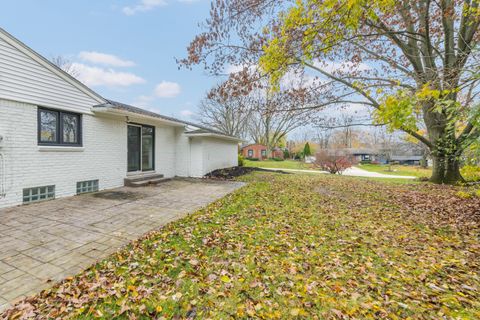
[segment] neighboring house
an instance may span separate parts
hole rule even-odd
[[[284,153],[282,149],[277,147],[273,148],[272,152],[268,152],[268,150],[267,146],[260,144],[251,144],[242,147],[241,150],[242,155],[246,158],[253,158],[261,160],[265,160],[269,158],[277,158],[284,159]]]
[[[248,158],[253,158],[261,160],[267,159],[268,158],[267,153],[267,149],[268,149],[265,145],[259,144],[251,144],[249,145],[243,146],[241,150],[243,157]]]
[[[314,163],[315,163],[316,159],[316,156],[305,156],[305,160],[304,158],[305,163],[309,164]]]
[[[391,155],[390,157],[390,161],[393,162],[403,165],[420,165],[423,158],[423,156],[419,155]]]
[[[271,153],[271,157],[273,158],[284,159],[284,150],[278,147],[274,147]]]
[[[355,159],[356,161],[360,162],[365,161],[363,162],[369,161],[371,162],[380,161],[380,158],[377,150],[365,148],[364,149],[356,148],[344,148],[346,149],[341,149],[348,154],[352,155]]]
[[[392,163],[396,163],[404,165],[420,165],[422,159],[422,155],[401,155],[393,154],[389,151],[382,151],[373,149],[363,148],[365,149],[355,148],[344,148],[340,149],[337,149],[337,151],[348,154],[353,156],[357,162],[374,162],[383,164]]]
[[[0,207],[5,207],[122,186],[126,184],[134,186],[160,182],[164,178],[179,176],[186,177],[201,177],[215,169],[236,166],[239,139],[207,128],[124,104],[105,99],[57,67],[0,28]]]

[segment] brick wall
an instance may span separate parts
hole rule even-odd
[[[267,153],[266,155],[267,148],[266,146],[259,144],[253,144],[247,146],[242,149],[242,153],[243,157],[247,158],[251,158],[264,159],[268,158]],[[262,150],[265,150],[263,157],[262,155]]]

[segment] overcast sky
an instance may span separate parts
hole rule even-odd
[[[188,119],[196,109],[197,104],[207,90],[219,80],[206,75],[200,67],[192,71],[179,69],[174,58],[183,58],[186,54],[186,46],[200,30],[197,24],[209,16],[210,0],[124,0],[120,1],[108,0],[12,0],[2,2],[0,13],[1,27],[47,58],[62,55],[75,62],[76,69],[82,74],[78,78],[104,97],[150,109],[168,115]]]

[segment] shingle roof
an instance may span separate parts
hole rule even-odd
[[[94,109],[106,107],[115,109],[147,116],[178,123],[194,127],[199,129],[193,130],[186,132],[190,134],[201,133],[209,133],[221,135],[234,138],[238,138],[210,128],[194,123],[163,115],[134,106],[115,101],[114,100],[106,99],[107,103],[95,106],[94,105]]]

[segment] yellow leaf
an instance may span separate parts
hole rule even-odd
[[[300,312],[300,309],[296,308],[295,308],[291,310],[290,313],[291,316],[298,316]]]
[[[231,282],[231,280],[228,276],[224,275],[221,277],[221,280],[222,282],[227,283]]]
[[[157,314],[158,313],[162,312],[163,309],[162,306],[157,306],[156,309]]]

